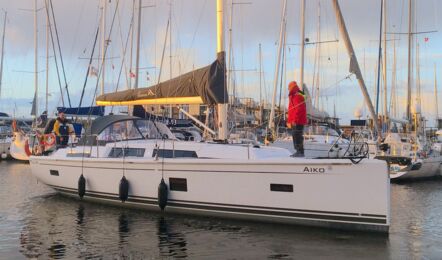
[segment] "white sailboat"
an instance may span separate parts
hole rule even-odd
[[[365,160],[356,165],[347,160],[289,158],[290,152],[282,148],[225,144],[226,133],[219,133],[220,143],[179,142],[163,124],[132,117],[115,115],[96,119],[81,146],[60,149],[47,156],[30,156],[30,163],[33,175],[60,193],[89,200],[168,212],[180,212],[193,214],[271,222],[387,232],[390,224],[390,189],[388,171],[385,161]],[[223,1],[217,0],[218,59],[211,65],[149,88],[129,90],[103,95],[97,98],[97,103],[104,105],[125,105],[163,103],[169,104],[206,102],[216,104],[222,109],[226,101],[224,47],[222,34],[223,28]],[[182,85],[185,90],[166,91],[172,85]],[[226,113],[220,113],[220,122],[226,122]],[[189,89],[200,89],[200,94],[191,93]],[[219,123],[220,127],[225,129],[226,124]],[[175,93],[169,97],[164,93]]]
[[[389,151],[384,155],[382,153],[374,158],[385,160],[389,163],[390,169],[390,179],[393,181],[398,181],[422,179],[440,176],[440,169],[442,162],[442,157],[439,151],[433,149],[426,144],[426,142],[415,136],[409,134],[389,133],[384,142],[389,145]]]

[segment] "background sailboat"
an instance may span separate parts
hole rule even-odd
[[[407,108],[406,112],[407,120],[405,125],[407,130],[403,133],[399,133],[398,129],[386,133],[383,148],[376,157],[389,162],[391,172],[390,177],[393,181],[410,180],[420,179],[434,177],[439,177],[441,173],[442,156],[439,150],[433,150],[431,142],[427,137],[425,122],[421,109],[420,69],[419,68],[419,44],[416,44],[416,80],[413,80],[412,70],[413,60],[412,56],[414,35],[420,33],[413,30],[413,0],[408,0],[408,64],[407,87]],[[416,97],[415,102],[412,102],[412,90],[413,82],[416,82]]]

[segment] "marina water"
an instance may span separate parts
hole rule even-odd
[[[148,259],[171,258],[208,259],[304,259],[308,258],[333,259],[440,259],[442,255],[442,180],[432,180],[403,184],[392,184],[391,194],[392,202],[392,217],[389,235],[355,232],[349,232],[307,227],[277,225],[211,218],[156,213],[108,206],[66,198],[55,194],[53,190],[38,182],[31,174],[29,165],[10,161],[0,161],[0,259],[52,259]]]

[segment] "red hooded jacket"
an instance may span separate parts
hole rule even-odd
[[[289,95],[289,99],[288,112],[287,123],[291,124],[292,125],[307,125],[308,121],[307,120],[307,115],[305,99],[303,92],[301,92],[298,86],[296,86],[290,91]]]

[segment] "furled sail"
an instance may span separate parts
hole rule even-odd
[[[96,98],[96,104],[104,106],[115,105],[134,105],[157,104],[220,104],[228,102],[228,95],[225,82],[225,53],[218,53],[217,60],[210,65],[187,73],[178,77],[169,80],[147,88],[134,89],[105,94]]]
[[[57,107],[57,111],[60,113],[61,112],[65,113],[66,115],[79,116],[103,116],[104,114],[104,107],[100,106],[92,106],[90,107],[74,107],[70,108],[64,107]]]

